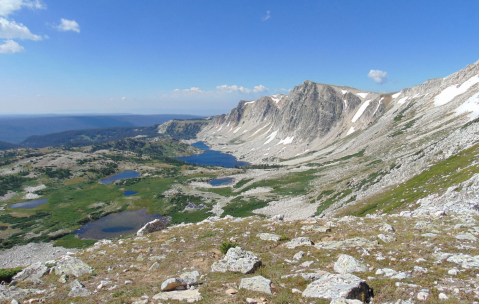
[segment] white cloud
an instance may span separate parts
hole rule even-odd
[[[289,93],[291,90],[292,89],[288,89],[282,88],[279,90],[285,92]]]
[[[0,18],[0,38],[13,39],[28,39],[37,41],[42,39],[42,37],[37,35],[32,34],[27,27],[20,23],[17,24],[14,20],[10,21],[4,18]]]
[[[0,0],[0,16],[7,16],[13,12],[17,10],[19,10],[25,7],[32,9],[45,9],[46,7],[45,5],[38,0]]]
[[[268,9],[266,16],[263,16],[262,20],[265,21],[271,18],[270,12]]]
[[[200,87],[191,87],[190,89],[186,89],[183,91],[188,92],[195,92],[199,93],[204,92],[200,89],[198,88]]]
[[[24,51],[24,48],[21,46],[16,42],[12,40],[6,40],[4,44],[0,45],[0,54],[15,53]]]
[[[382,84],[386,82],[387,82],[387,77],[386,79],[387,74],[388,73],[380,70],[370,70],[370,71],[368,74],[368,78],[372,79],[377,83]]]
[[[240,86],[235,85],[229,86],[225,84],[226,85],[217,86],[216,88],[219,92],[234,93],[232,92],[250,93],[251,91],[250,89]]]
[[[122,100],[126,100],[127,98],[126,97],[122,97]]]
[[[56,27],[59,31],[74,31],[78,33],[80,33],[80,31],[79,24],[76,22],[77,21],[64,19],[62,17],[61,22],[61,24]]]
[[[262,85],[257,85],[259,86],[255,86],[253,90],[255,93],[266,92],[264,91],[269,91],[269,89]]]

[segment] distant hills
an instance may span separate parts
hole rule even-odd
[[[160,124],[173,119],[189,119],[200,118],[200,116],[175,114],[160,114],[156,115],[102,115],[96,116],[92,115],[68,116],[32,116],[28,117],[16,116],[0,116],[0,141],[17,144],[34,135],[43,135],[72,130],[119,127],[142,127]]]

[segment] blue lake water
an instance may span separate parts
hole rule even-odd
[[[138,193],[138,192],[127,190],[129,191],[125,191],[124,194],[124,196],[128,196],[133,195]]]
[[[46,198],[42,199],[32,200],[20,203],[13,204],[9,206],[9,208],[16,209],[32,209],[44,204],[46,204],[48,199]]]
[[[218,151],[212,150],[203,142],[198,142],[191,145],[206,151],[201,154],[194,155],[183,157],[179,157],[176,159],[180,160],[185,161],[189,163],[202,165],[217,166],[229,167],[242,166],[249,165],[249,162],[239,161],[232,155],[228,154]]]
[[[230,184],[234,179],[232,178],[224,178],[218,179],[214,179],[209,182],[210,185],[215,186]]]
[[[126,179],[139,177],[141,175],[139,172],[133,171],[124,171],[99,181],[100,183],[105,184],[109,184],[115,181],[120,180]]]
[[[146,208],[135,211],[125,211],[118,213],[109,215],[93,222],[88,223],[82,226],[73,232],[83,239],[98,239],[113,238],[134,233],[135,233],[143,226],[147,223],[156,219],[160,219],[162,218],[161,214],[147,214]]]

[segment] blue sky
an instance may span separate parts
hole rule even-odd
[[[349,86],[368,91],[391,92],[419,84],[430,78],[444,77],[479,59],[478,19],[479,1],[356,1],[273,1],[225,0],[221,1],[99,0],[0,0],[0,114],[29,113],[180,113],[208,115],[228,112],[241,99],[252,100],[261,96],[287,92],[305,80]]]

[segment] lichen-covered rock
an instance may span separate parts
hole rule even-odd
[[[39,283],[43,282],[40,279],[45,273],[48,269],[43,263],[39,262],[38,262],[31,265],[24,269],[13,277],[12,279],[15,281],[30,281],[35,283]]]
[[[395,237],[391,235],[380,234],[379,233],[378,238],[387,243],[393,242],[397,240],[396,239]]]
[[[479,268],[479,255],[473,256],[472,256],[460,253],[462,254],[456,254],[452,255],[447,258],[447,261],[459,264],[464,268]]]
[[[331,241],[319,242],[314,245],[318,249],[338,249],[352,247],[374,248],[378,245],[378,241],[371,241],[367,239],[359,237],[355,238],[349,239],[342,241]]]
[[[334,265],[334,270],[339,273],[342,274],[358,272],[366,272],[369,270],[366,264],[360,261],[349,255],[343,254],[341,254],[338,259]]]
[[[26,297],[44,294],[47,290],[31,289],[24,289],[13,286],[8,287],[8,286],[0,284],[0,300],[6,301],[4,300],[22,299]]]
[[[256,291],[265,293],[270,294],[272,294],[271,289],[271,280],[265,278],[261,276],[254,276],[256,277],[247,278],[243,278],[241,281],[239,288],[242,289],[246,289],[252,291]]]
[[[309,238],[310,237],[300,237],[292,239],[290,242],[289,242],[285,244],[286,247],[290,249],[292,249],[301,246],[309,246],[313,245],[313,244]]]
[[[214,263],[211,268],[211,272],[228,272],[226,271],[239,272],[245,274],[254,272],[254,270],[262,264],[258,257],[251,252],[247,251],[240,247],[236,247],[234,248],[230,248],[224,258]]]
[[[301,229],[305,231],[311,231],[323,233],[331,232],[331,228],[317,225],[309,225],[307,226],[303,226]]]
[[[368,303],[373,296],[373,291],[369,287],[365,281],[354,275],[350,274],[326,274],[317,280],[309,284],[302,294],[303,297],[311,298],[334,299],[339,299],[339,298],[363,300]]]
[[[261,233],[257,235],[261,240],[272,241],[279,241],[281,237],[281,236],[275,234],[265,233]]]
[[[71,290],[68,295],[70,297],[85,297],[91,295],[91,292],[82,284],[77,280],[75,280],[70,284],[71,288]]]
[[[142,236],[149,233],[160,230],[164,229],[166,226],[164,222],[159,219],[156,219],[146,224],[141,228],[137,231],[137,236]]]
[[[386,232],[395,232],[395,229],[390,224],[384,223],[379,227],[380,232],[381,231]]]
[[[67,255],[58,260],[56,265],[54,269],[56,275],[63,275],[61,274],[72,275],[78,277],[83,274],[92,273],[92,269],[89,265],[84,262],[79,258],[73,257]]]
[[[176,291],[162,292],[157,294],[152,297],[152,299],[156,301],[160,300],[166,301],[168,300],[185,301],[189,303],[194,303],[192,302],[200,301],[203,299],[201,295],[197,289],[193,290],[188,290]]]
[[[186,272],[181,274],[178,278],[178,279],[180,282],[189,286],[190,285],[196,284],[198,282],[198,278],[200,275],[198,271],[192,271],[190,272]]]

